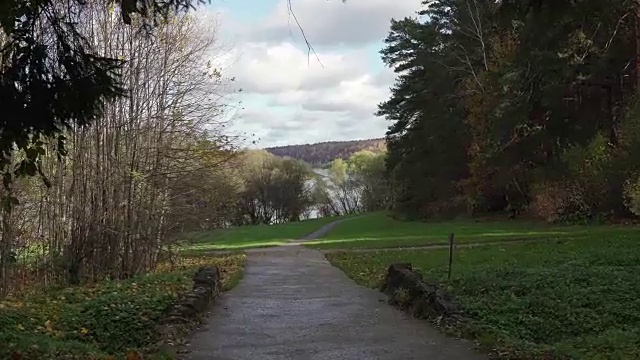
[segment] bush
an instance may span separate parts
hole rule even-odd
[[[614,155],[608,139],[601,134],[597,134],[586,146],[576,145],[572,146],[563,154],[563,159],[566,164],[570,181],[576,185],[581,189],[583,201],[587,204],[593,214],[602,214],[610,211],[616,206],[610,201],[613,199],[620,199],[620,189],[615,190],[615,185],[616,172],[614,168]]]
[[[530,205],[530,209],[531,213],[544,219],[549,222],[570,222],[583,221],[589,219],[592,215],[591,210],[586,201],[583,189],[578,184],[565,180],[551,182],[545,182],[534,185],[532,191],[532,201]]]
[[[624,203],[628,210],[636,216],[640,216],[640,176],[634,176],[626,181],[624,185],[624,189],[623,193],[624,199]]]

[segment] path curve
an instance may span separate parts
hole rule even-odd
[[[342,220],[337,220],[323,226],[319,229],[299,239],[293,241],[296,243],[308,241],[315,240],[322,237],[324,235],[331,231],[334,227],[346,220],[351,220],[349,219],[340,219]]]
[[[222,294],[206,323],[194,336],[181,359],[189,360],[300,359],[354,360],[380,359],[480,360],[486,358],[473,351],[469,342],[447,338],[424,321],[414,319],[386,304],[385,296],[374,290],[358,286],[342,272],[328,263],[321,252],[296,245],[265,249],[248,253],[243,280],[232,290]],[[303,238],[299,242],[316,238],[336,225],[339,221],[330,224]]]

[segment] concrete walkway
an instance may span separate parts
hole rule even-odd
[[[297,246],[286,246],[249,252],[243,280],[237,287],[222,295],[205,325],[195,334],[182,359],[194,360],[295,359],[312,360],[368,359],[473,360],[486,358],[471,350],[471,343],[448,338],[431,328],[427,322],[411,318],[387,304],[384,296],[377,291],[358,286],[342,272],[328,263],[321,252]],[[309,240],[319,236],[336,224],[331,224],[304,239]]]

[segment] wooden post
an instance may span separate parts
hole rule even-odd
[[[448,275],[448,279],[451,279],[452,269],[453,254],[454,238],[454,233],[451,233],[449,236],[449,258]]]
[[[634,13],[635,17],[634,22],[634,33],[636,49],[635,53],[636,83],[636,95],[640,97],[640,1],[635,0],[633,4]]]

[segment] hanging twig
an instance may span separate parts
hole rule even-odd
[[[306,45],[307,46],[308,64],[309,66],[311,52],[312,53],[313,53],[317,60],[320,65],[324,68],[324,66],[320,60],[319,57],[309,41],[308,40],[304,31],[304,30],[298,20],[292,8],[292,5],[291,0],[287,0],[287,4],[289,17],[290,19],[293,18],[296,23],[296,24],[302,35]]]

